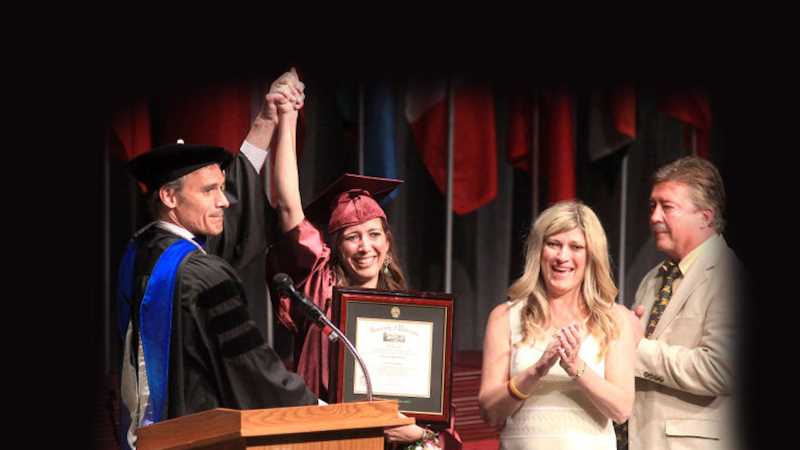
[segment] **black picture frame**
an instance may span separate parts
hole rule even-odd
[[[423,422],[434,424],[447,424],[450,420],[450,403],[452,387],[453,295],[436,292],[390,291],[370,289],[334,287],[333,296],[334,319],[338,326],[358,350],[370,373],[375,398],[398,400],[400,412]],[[430,370],[429,395],[407,392],[380,392],[381,377],[392,378],[392,364],[398,361],[389,361],[390,365],[386,367],[371,367],[362,351],[365,344],[360,347],[357,337],[359,326],[363,335],[378,336],[375,332],[381,333],[378,340],[395,347],[387,350],[387,359],[395,351],[401,364],[406,362],[402,355],[405,337],[409,337],[408,346],[417,341],[419,334],[425,335],[429,329],[430,337],[423,336],[421,341],[430,343],[429,353],[423,348],[414,348],[429,355],[430,360],[427,368],[397,367],[397,373],[406,373],[424,377],[418,371]],[[336,356],[332,360],[332,379],[331,388],[335,393],[335,402],[366,401],[366,393],[356,392],[354,381],[356,361],[342,344],[337,344]]]

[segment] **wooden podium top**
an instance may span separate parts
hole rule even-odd
[[[139,429],[137,447],[141,449],[160,448],[192,448],[240,438],[256,437],[275,438],[296,434],[334,432],[353,430],[374,429],[414,423],[415,419],[399,416],[397,400],[380,400],[382,401],[341,403],[326,405],[247,410],[236,410],[219,408],[164,421]]]

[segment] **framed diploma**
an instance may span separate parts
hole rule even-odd
[[[343,333],[351,340],[364,362],[370,375],[374,398],[398,400],[400,411],[421,421],[447,423],[450,419],[453,306],[453,295],[433,292],[390,291],[335,287],[334,292],[334,317]],[[360,366],[341,344],[337,344],[338,350],[334,359],[335,370],[331,370],[337,402],[365,401],[367,397],[366,382]]]

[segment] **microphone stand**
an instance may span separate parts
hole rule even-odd
[[[337,337],[341,339],[345,346],[358,362],[365,377],[367,392],[367,401],[373,401],[373,391],[370,376],[362,359],[353,345],[343,332],[340,331],[324,314],[320,314],[317,318],[318,326],[320,321],[327,325]]]
[[[290,277],[284,273],[279,273],[272,279],[278,291],[284,293],[298,302],[309,319],[313,320],[324,332],[327,326],[332,333],[327,336],[331,342],[335,342],[336,338],[340,338],[343,342],[348,350],[358,362],[365,377],[367,390],[367,401],[373,401],[373,395],[371,379],[364,363],[354,346],[346,336],[346,335],[339,330],[316,305],[306,299],[303,294],[296,290]]]

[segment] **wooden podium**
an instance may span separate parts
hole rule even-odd
[[[380,400],[382,401],[344,403],[327,405],[248,410],[236,410],[219,408],[164,421],[139,429],[137,447],[142,450],[155,449],[216,449],[223,450],[246,449],[337,450],[382,450],[384,442],[383,428],[414,423],[415,419],[400,417],[396,400]]]

